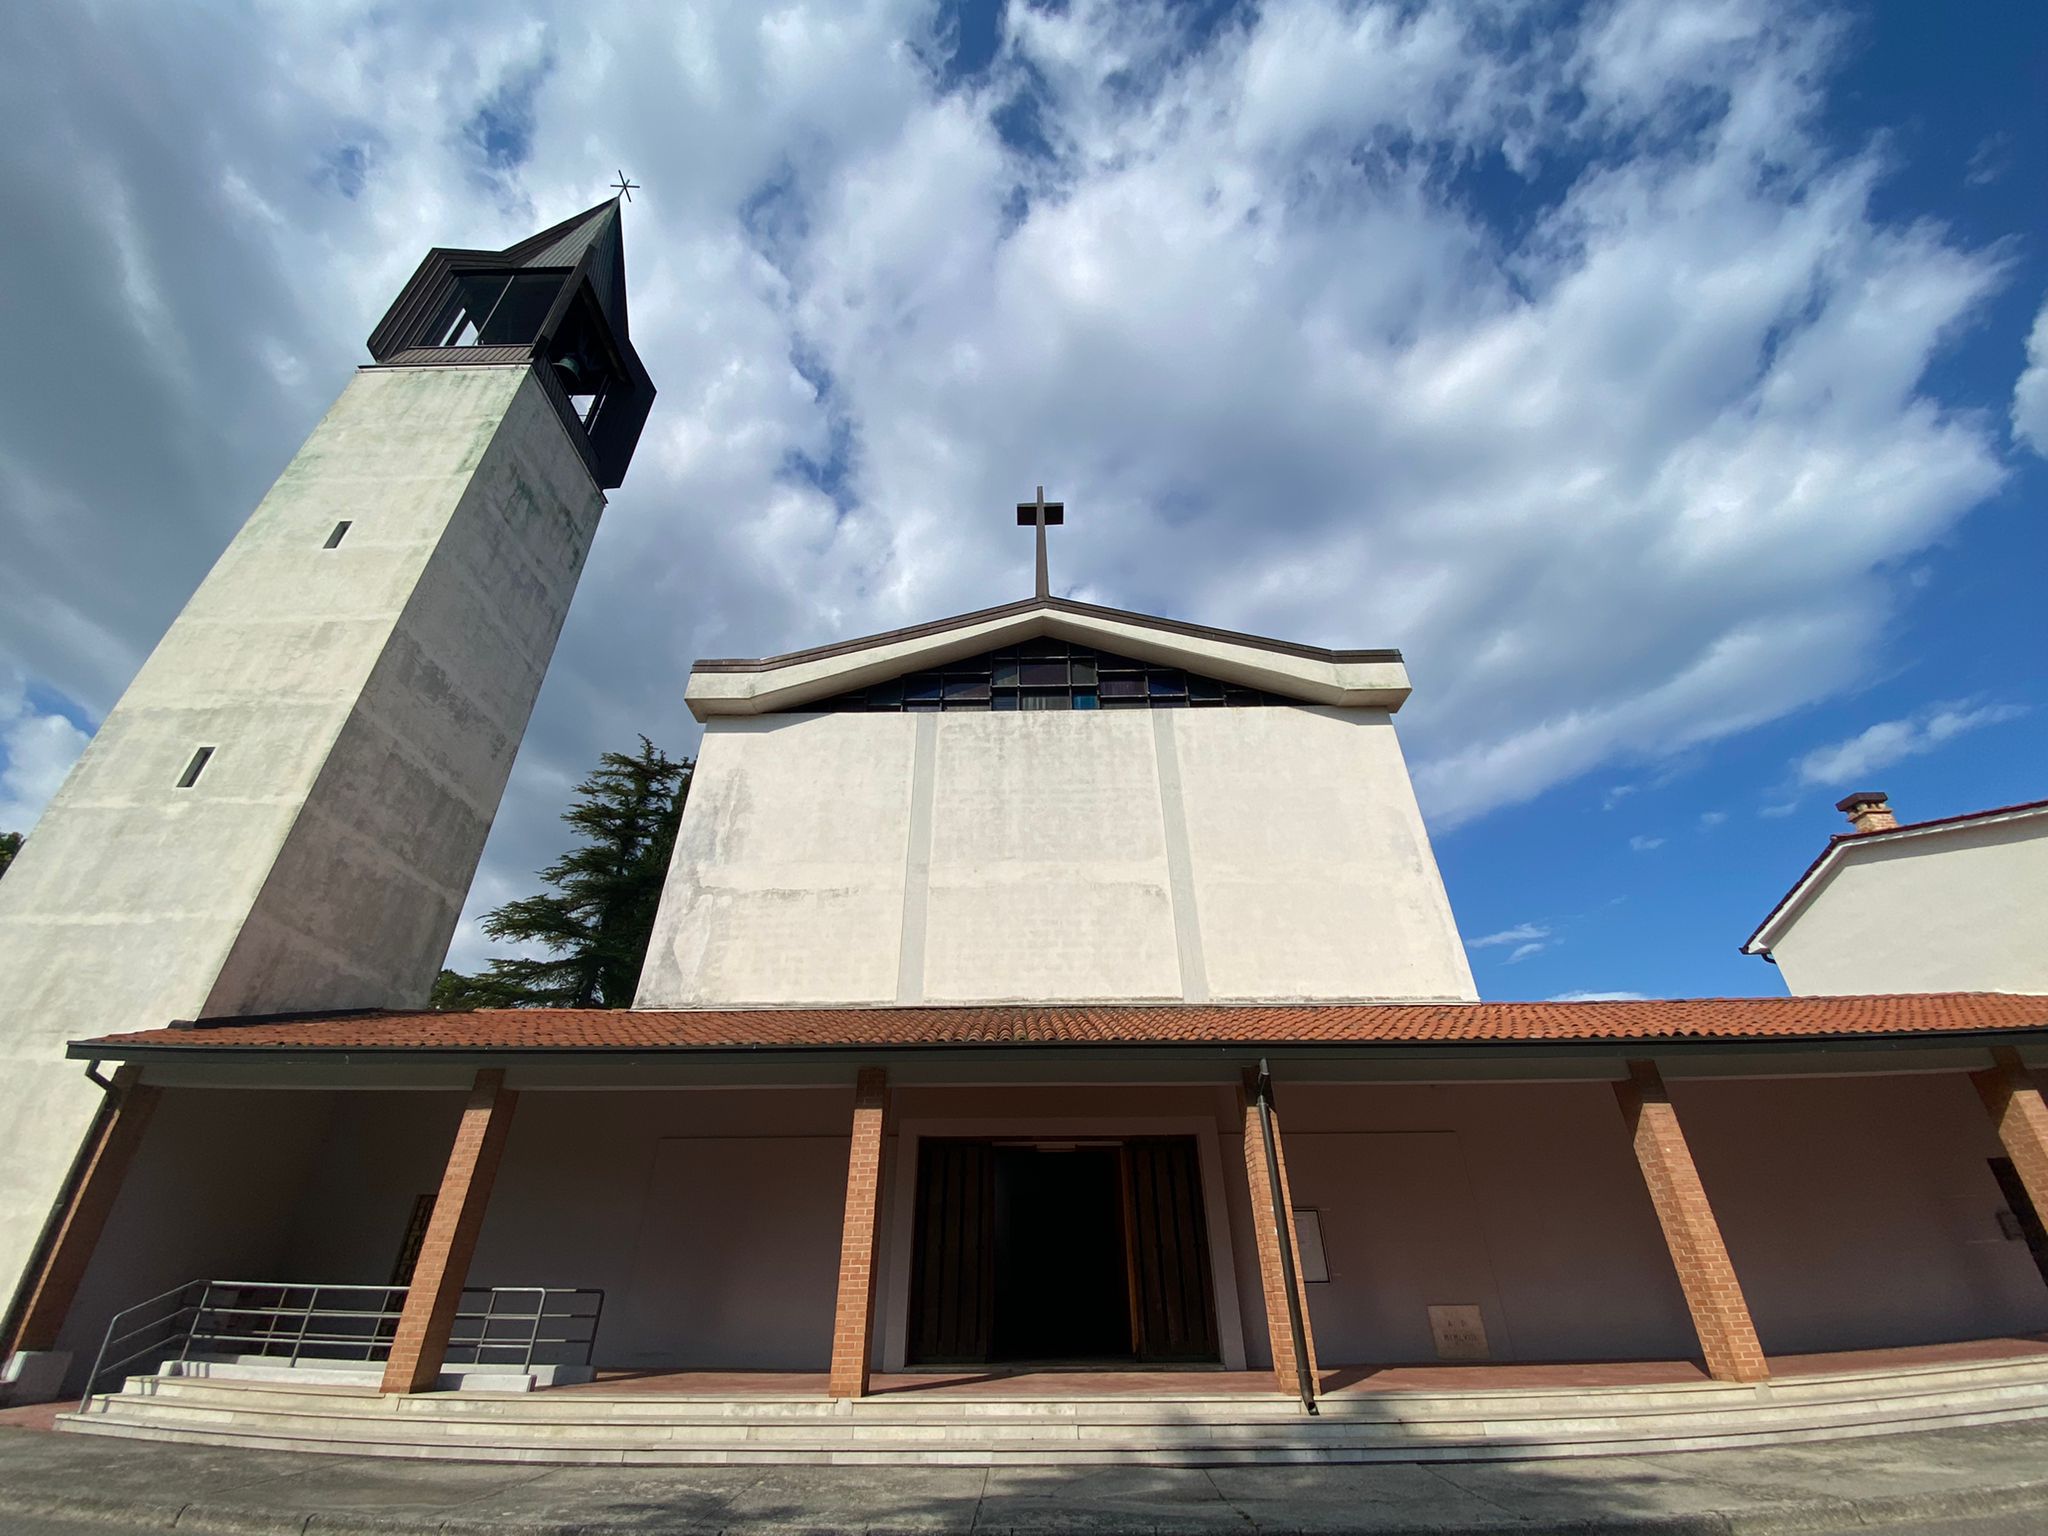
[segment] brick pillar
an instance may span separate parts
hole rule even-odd
[[[1983,1101],[2001,1143],[2029,1197],[2037,1217],[2048,1223],[2048,1105],[2044,1105],[2042,1092],[2015,1049],[2000,1046],[1993,1050],[1994,1067],[1972,1074],[1972,1081]]]
[[[138,1081],[138,1069],[125,1065],[113,1076],[114,1087],[80,1151],[79,1172],[37,1264],[23,1277],[19,1320],[0,1360],[21,1352],[53,1351],[60,1331],[162,1091]]]
[[[1258,1111],[1253,1088],[1257,1073],[1247,1070],[1240,1096],[1244,1154],[1273,1369],[1279,1390],[1293,1396],[1299,1383],[1286,1295],[1276,1216],[1285,1215],[1299,1279],[1301,1249],[1293,1218],[1293,1207],[1278,1109],[1273,1110],[1274,1144],[1278,1161],[1284,1213],[1275,1213]],[[1305,1286],[1300,1287],[1303,1331],[1311,1380],[1321,1382]]]
[[[412,1393],[431,1389],[439,1376],[518,1096],[503,1088],[503,1070],[479,1070],[462,1114],[396,1329],[382,1382],[384,1393]]]
[[[1768,1370],[1754,1326],[1719,1228],[1658,1069],[1652,1060],[1629,1061],[1629,1078],[1613,1086],[1694,1324],[1708,1374],[1718,1380],[1745,1382],[1766,1380]]]
[[[883,1068],[866,1066],[858,1072],[852,1126],[832,1352],[828,1391],[833,1398],[857,1398],[868,1392],[875,1297],[875,1271],[878,1252],[882,1159],[888,1119],[887,1076]]]

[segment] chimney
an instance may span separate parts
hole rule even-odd
[[[1898,825],[1896,818],[1889,806],[1886,794],[1882,792],[1854,792],[1836,802],[1836,808],[1846,814],[1853,829],[1852,835],[1869,833],[1892,829]]]

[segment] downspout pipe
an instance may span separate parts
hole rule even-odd
[[[1271,1207],[1274,1215],[1287,1311],[1296,1368],[1298,1393],[1305,1412],[1313,1417],[1319,1413],[1304,1324],[1304,1312],[1292,1235],[1292,1225],[1282,1183],[1273,1120],[1272,1087],[1268,1062],[1260,1059],[1254,1090],[1264,1151]]]

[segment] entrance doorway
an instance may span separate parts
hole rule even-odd
[[[1192,1138],[1151,1138],[1114,1142],[1026,1143],[934,1138],[920,1141],[907,1359],[916,1364],[1215,1362],[1217,1334],[1196,1145]]]

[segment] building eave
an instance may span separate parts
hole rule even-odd
[[[1032,599],[770,658],[699,660],[692,669],[684,697],[695,719],[793,712],[839,693],[1025,640],[1047,637],[1096,646],[1141,660],[1187,668],[1221,680],[1312,704],[1397,711],[1411,690],[1399,650],[1330,650],[1058,598]]]

